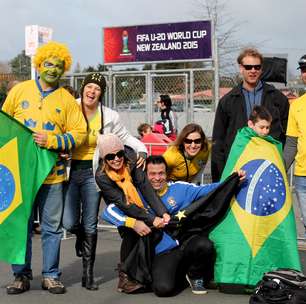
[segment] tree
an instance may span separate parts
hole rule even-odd
[[[152,70],[153,69],[153,65],[151,64],[145,64],[142,69],[143,70]]]
[[[83,72],[95,72],[96,70],[93,66],[89,66],[85,68],[84,67]]]
[[[21,80],[30,79],[31,77],[31,58],[25,55],[25,50],[21,50],[23,51],[19,54],[9,62],[12,72],[16,77],[16,78]]]
[[[102,64],[98,64],[97,67],[91,66],[89,66],[83,69],[83,72],[101,72],[108,71],[108,70],[107,66],[106,66]]]
[[[80,73],[81,71],[81,66],[79,62],[77,62],[74,69],[73,73]]]
[[[97,71],[103,72],[104,71],[108,71],[107,66],[106,66],[102,64],[98,64],[97,67]]]
[[[234,20],[234,19],[228,9],[228,3],[224,0],[196,0],[197,7],[197,11],[200,11],[201,16],[199,17],[202,19],[211,19],[216,36],[217,40],[219,60],[219,64],[220,74],[233,74],[236,70],[236,57],[238,52],[245,46],[236,39],[236,35],[243,22]]]

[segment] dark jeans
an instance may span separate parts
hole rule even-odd
[[[35,199],[35,207],[38,205],[41,225],[41,233],[42,255],[43,259],[42,272],[43,277],[58,278],[61,273],[59,269],[60,249],[62,234],[62,229],[61,222],[63,210],[63,186],[62,182],[57,184],[44,184],[41,186]],[[31,241],[33,222],[33,211],[29,220],[28,229],[27,247],[25,260],[25,264],[19,265],[13,263],[12,267],[15,276],[20,275],[32,276],[32,269],[31,265],[32,255],[32,239]]]
[[[178,247],[168,252],[155,256],[153,263],[152,271],[153,283],[152,288],[155,294],[161,297],[172,296],[182,290],[187,286],[187,282],[185,276],[187,273],[190,278],[195,279],[204,278],[204,284],[207,284],[213,277],[215,257],[216,256],[213,242],[208,239],[207,236],[196,235],[191,238]]]
[[[71,170],[70,175],[70,179],[66,189],[64,210],[63,215],[63,227],[69,231],[73,232],[76,229],[78,229],[81,223],[85,233],[89,234],[93,234],[97,233],[98,213],[101,197],[96,186],[92,167],[87,169]]]

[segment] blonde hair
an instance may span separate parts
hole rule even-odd
[[[242,50],[237,59],[237,63],[240,64],[242,64],[243,59],[248,56],[257,58],[259,59],[261,64],[263,63],[263,56],[257,49],[253,48],[246,48]]]
[[[61,60],[64,61],[64,68],[65,72],[69,70],[71,66],[72,62],[72,58],[69,50],[67,46],[61,43],[55,42],[56,41],[51,41],[47,43],[38,48],[34,57],[34,64],[37,69],[40,70],[41,63],[47,59],[48,58],[57,57]]]

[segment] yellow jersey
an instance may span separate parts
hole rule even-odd
[[[13,87],[9,93],[3,106],[2,110],[19,121],[26,126],[35,132],[44,132],[48,135],[47,140],[46,148],[58,151],[59,152],[64,151],[68,152],[75,147],[79,146],[85,139],[86,133],[86,121],[80,109],[72,95],[62,88],[58,88],[46,94],[41,91],[37,79],[23,82]],[[65,171],[64,162],[59,158],[56,164],[45,181],[46,184],[52,184],[61,182],[65,180]]]
[[[186,162],[182,153],[177,146],[171,146],[164,152],[163,157],[165,158],[168,168],[168,179],[174,181],[191,181],[197,174],[201,170],[204,168],[208,160],[211,148],[210,144],[207,151],[200,151],[194,158],[190,159],[186,158]],[[186,163],[188,167],[188,174],[189,176],[187,180],[187,172]]]
[[[288,120],[286,136],[290,136],[297,138],[297,153],[295,157],[295,167],[294,174],[300,176],[306,176],[306,117],[306,93],[304,95],[297,99],[292,103],[290,104]]]

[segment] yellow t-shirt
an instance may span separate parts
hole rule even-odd
[[[88,122],[88,129],[86,139],[84,143],[80,146],[73,150],[72,151],[72,159],[77,160],[92,160],[94,155],[95,150],[97,145],[97,137],[99,133],[99,131],[101,127],[101,114],[98,108],[96,112],[94,115]]]
[[[182,154],[176,146],[170,146],[163,155],[165,159],[168,166],[168,179],[175,181],[186,181],[187,177],[186,163]],[[204,168],[208,160],[210,152],[211,146],[209,145],[208,151],[200,151],[194,158],[190,159],[186,158],[188,169],[189,177],[188,181],[191,181],[197,174],[200,170]]]
[[[39,132],[44,132],[48,135],[46,148],[58,151],[68,151],[73,148],[78,146],[84,141],[86,133],[86,122],[82,113],[74,98],[64,88],[58,88],[44,98],[43,99],[35,80],[29,80],[14,86],[8,95],[3,106],[2,110],[10,115],[32,130]],[[44,182],[46,184],[53,184],[61,182],[65,180],[65,170],[64,163],[60,158]]]
[[[287,136],[297,137],[297,153],[295,159],[295,169],[294,174],[300,176],[306,176],[306,94],[305,94],[294,101],[290,106],[288,119],[287,132]]]

